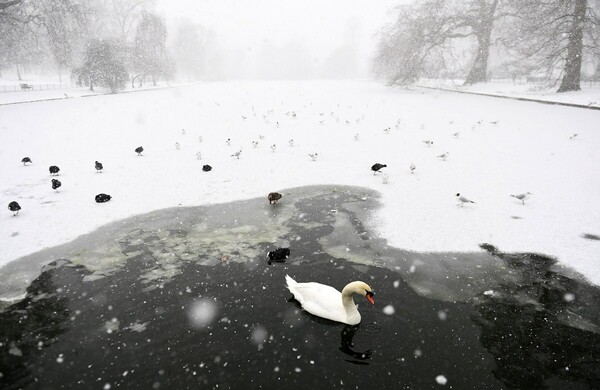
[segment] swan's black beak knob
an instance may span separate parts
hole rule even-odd
[[[366,292],[366,297],[370,302],[370,303],[374,304],[375,303],[373,298],[374,294],[373,292],[369,291]]]

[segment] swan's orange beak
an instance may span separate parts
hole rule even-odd
[[[375,304],[373,297],[374,294],[371,292],[367,291],[366,296],[366,297],[370,302],[371,304]]]

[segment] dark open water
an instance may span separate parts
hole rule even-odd
[[[27,296],[0,311],[0,389],[56,389],[63,388],[110,389],[284,388],[497,389],[600,389],[600,291],[542,255],[502,253],[488,243],[481,253],[412,253],[387,246],[384,240],[374,237],[364,223],[379,205],[375,193],[359,188],[319,186],[286,191],[280,204],[269,206],[266,198],[207,207],[163,210],[108,225],[73,242],[34,254],[0,270],[0,296],[17,296],[27,287]],[[285,273],[300,281],[318,281],[340,289],[349,281],[362,280],[374,287],[376,306],[356,297],[364,321],[354,328],[320,319],[301,311],[285,287]],[[267,264],[265,253],[279,246],[290,246],[292,255],[286,263]]]

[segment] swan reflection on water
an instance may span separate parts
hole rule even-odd
[[[342,329],[341,334],[341,344],[339,349],[345,354],[353,358],[353,360],[347,358],[346,361],[354,364],[365,365],[369,364],[367,360],[371,359],[372,352],[371,348],[365,351],[360,352],[353,349],[353,340],[356,334],[360,327],[360,323],[359,325],[347,325]]]

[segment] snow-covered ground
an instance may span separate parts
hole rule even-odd
[[[520,98],[560,103],[574,104],[592,107],[600,107],[600,83],[592,82],[581,82],[581,91],[556,93],[558,86],[551,87],[540,84],[534,84],[521,81],[501,80],[494,80],[487,83],[479,83],[474,85],[464,86],[464,80],[423,79],[419,82],[419,86],[431,88],[438,88],[456,91],[483,94],[506,96]]]
[[[61,82],[36,78],[34,79],[21,81],[14,79],[0,79],[0,105],[7,105],[26,102],[52,100],[58,100],[76,97],[90,97],[110,93],[106,88],[96,87],[94,91],[90,91],[88,87],[83,86],[79,87],[69,81]],[[144,86],[133,88],[129,83],[121,93],[158,89],[175,86],[185,85],[187,83],[181,82],[175,82],[170,85],[162,82],[155,86],[148,82]],[[28,84],[32,89],[21,89],[20,84]]]
[[[418,251],[479,251],[478,243],[490,243],[505,251],[533,251],[551,255],[585,275],[591,281],[600,285],[600,241],[582,238],[583,234],[600,235],[600,134],[597,130],[600,114],[596,111],[435,91],[391,89],[371,82],[247,82],[205,83],[191,86],[135,93],[60,100],[0,107],[0,125],[3,141],[0,145],[0,199],[5,209],[0,218],[0,265],[41,249],[63,243],[111,221],[165,207],[211,204],[259,196],[291,187],[316,184],[342,184],[369,187],[381,192],[383,207],[371,223],[393,246]],[[48,166],[59,165],[62,186],[57,193],[51,188]],[[387,164],[388,184],[369,169],[376,162]],[[528,191],[534,194],[525,205],[509,195]],[[477,203],[457,207],[456,193],[460,192]],[[103,192],[114,196],[107,204],[95,204],[94,195]],[[23,206],[16,218],[5,207],[14,199]],[[93,166],[96,159],[104,164],[104,173],[96,173]],[[20,161],[28,155],[34,163],[25,167]],[[146,149],[141,157],[133,151],[138,145]],[[202,172],[203,163],[213,165],[212,172]],[[412,162],[417,167],[413,175],[408,168]],[[436,157],[449,151],[447,160]],[[240,159],[230,156],[241,149]],[[315,162],[308,155],[319,153]],[[422,141],[433,140],[432,147]]]

